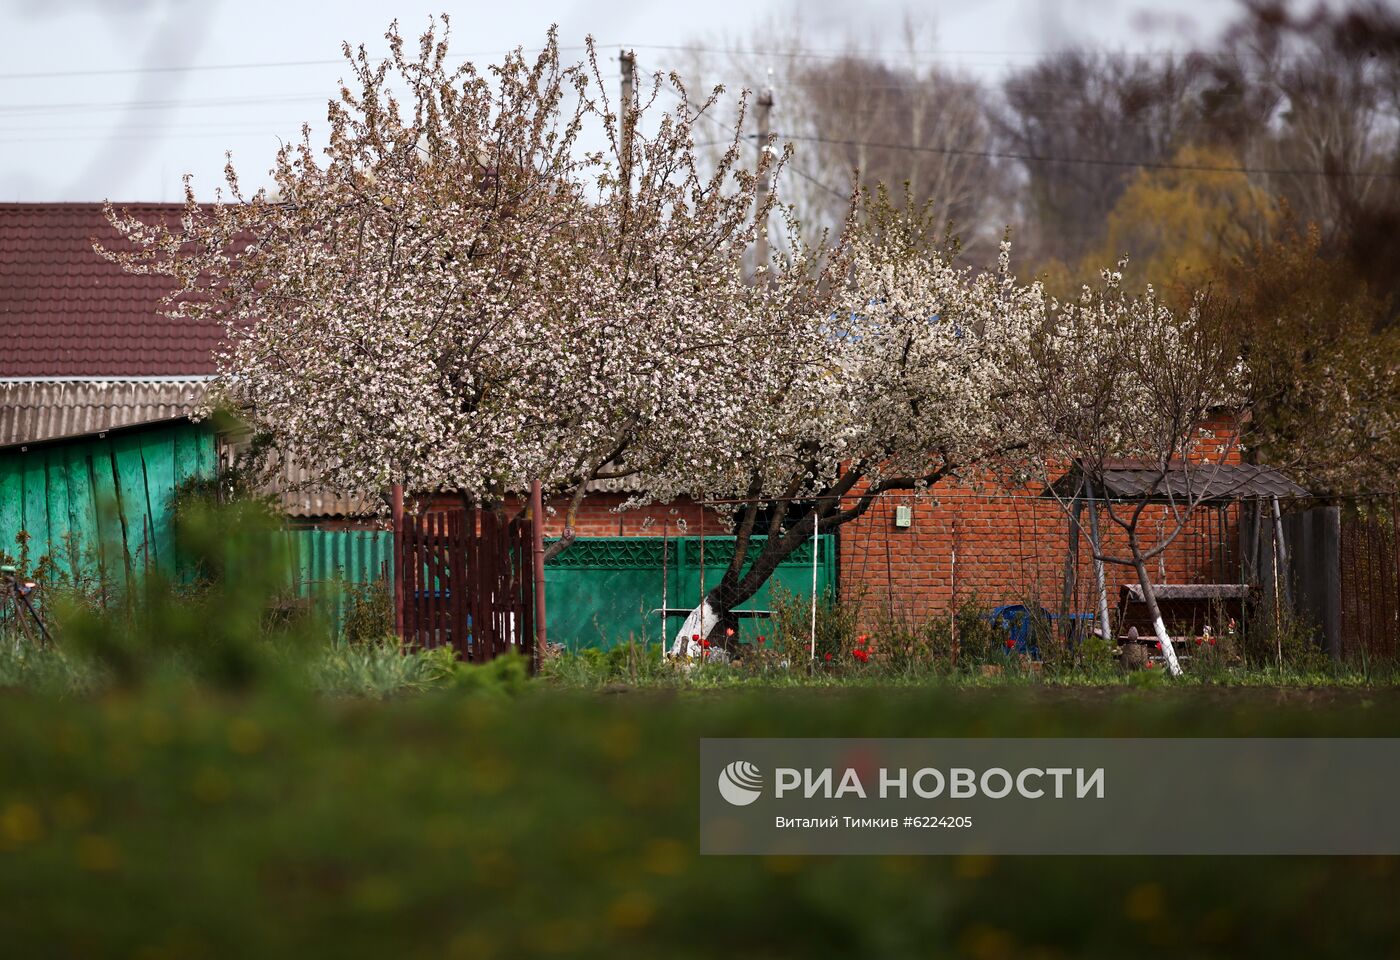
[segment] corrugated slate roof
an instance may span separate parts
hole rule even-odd
[[[100,203],[8,203],[0,205],[0,328],[5,332],[0,352],[0,377],[135,377],[204,375],[214,372],[213,350],[223,339],[222,329],[172,321],[159,311],[160,299],[172,288],[168,279],[156,276],[128,274],[93,251],[94,238],[111,249],[121,249],[125,242],[107,223]],[[178,221],[184,207],[174,204],[125,204],[117,207],[145,220]]]
[[[288,516],[304,518],[317,517],[352,518],[374,516],[378,506],[373,499],[348,495],[327,489],[322,483],[317,482],[321,475],[320,470],[303,467],[297,464],[284,462],[280,467],[276,484],[278,496],[283,510]]]
[[[175,379],[171,380],[111,380],[0,381],[0,446],[95,433],[111,429],[189,416],[197,411],[207,388],[207,381],[199,379]]]
[[[209,383],[207,379],[161,379],[59,380],[0,380],[0,447],[96,434],[104,431],[188,417],[198,412]],[[316,472],[288,464],[266,492],[276,492],[287,515],[295,517],[355,517],[373,514],[375,505],[368,501],[337,494],[312,485],[299,489],[315,479]]]

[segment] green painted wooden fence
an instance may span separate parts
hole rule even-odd
[[[0,556],[11,562],[26,554],[26,571],[32,575],[43,560],[45,580],[79,577],[117,592],[139,581],[148,569],[176,577],[181,567],[171,523],[172,494],[187,479],[214,476],[216,462],[214,435],[209,426],[181,421],[0,451]],[[572,648],[611,645],[630,637],[651,642],[662,638],[661,617],[650,612],[663,606],[690,607],[699,602],[702,585],[701,540],[696,538],[583,537],[546,566],[549,637]],[[315,601],[338,637],[359,585],[383,583],[392,567],[392,534],[382,530],[324,530],[312,528],[287,530],[293,592]],[[772,581],[798,596],[811,594],[812,544],[806,543],[777,570]],[[733,554],[734,537],[704,537],[703,584],[712,587]],[[818,591],[835,584],[835,537],[827,535],[817,544]],[[768,585],[742,607],[767,610],[772,592]],[[746,634],[763,631],[762,621],[743,621]],[[27,549],[16,543],[21,532],[29,534]]]
[[[81,581],[117,593],[139,580],[148,569],[177,577],[181,562],[171,524],[172,497],[179,485],[193,477],[213,477],[216,468],[215,437],[208,425],[179,421],[0,450],[0,556],[51,583]],[[299,596],[313,598],[338,636],[357,586],[384,580],[390,565],[392,537],[389,531],[294,529],[285,531],[291,589]],[[28,534],[27,545],[19,543],[20,533]]]
[[[125,587],[151,568],[173,576],[179,563],[171,528],[171,493],[188,478],[213,475],[215,467],[214,437],[208,426],[182,421],[67,440],[46,442],[0,451],[0,550],[10,562],[26,559],[31,573],[45,561],[52,575],[90,579],[104,577],[109,586]],[[27,547],[18,542],[21,532],[28,535]]]
[[[608,647],[632,637],[638,642],[659,643],[663,637],[661,617],[651,612],[663,607],[663,582],[666,607],[691,608],[701,600],[701,539],[648,537],[581,538],[545,565],[548,638],[569,648]],[[770,610],[772,585],[780,584],[789,594],[811,596],[813,547],[809,540],[779,566],[770,582],[739,609]],[[734,537],[704,537],[704,586],[712,588],[733,556]],[[817,584],[819,594],[834,586],[836,571],[836,536],[822,535],[817,546]],[[763,619],[741,619],[741,635],[750,636],[768,630]],[[680,616],[667,620],[667,638],[682,625]],[[757,536],[751,550],[756,554],[765,539]]]

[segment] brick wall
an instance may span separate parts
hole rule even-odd
[[[1070,520],[1056,500],[1038,497],[1040,487],[942,484],[928,496],[885,494],[863,517],[842,527],[840,547],[840,589],[845,599],[862,598],[868,606],[902,619],[919,620],[946,613],[951,606],[974,600],[982,606],[1031,601],[1058,609],[1070,539]],[[1199,510],[1169,550],[1149,564],[1149,571],[1159,582],[1186,583],[1238,581],[1237,508]],[[1212,435],[1200,445],[1200,455],[1212,461],[1241,462],[1232,420],[1221,418],[1203,424]],[[1081,541],[1072,603],[1076,610],[1091,612],[1096,604],[1093,571],[1086,537]],[[1147,508],[1139,525],[1139,538],[1150,543],[1175,526],[1164,507]],[[1125,536],[1101,508],[1100,533],[1109,552],[1127,556]],[[1131,566],[1106,565],[1110,604],[1115,604],[1119,584],[1137,581]],[[909,507],[912,523],[907,529],[895,526],[898,506]]]
[[[665,530],[672,536],[694,536],[732,533],[727,521],[711,509],[706,509],[689,500],[625,510],[618,509],[628,498],[628,493],[600,493],[589,494],[581,506],[575,527],[578,536],[594,537],[609,536],[661,536]],[[564,516],[570,503],[566,498],[547,504],[554,510],[546,516],[546,537],[555,537],[562,533]],[[435,497],[435,505],[455,510],[461,502],[451,495]],[[525,505],[522,499],[508,499],[506,509],[512,513]]]
[[[670,536],[696,536],[703,532],[710,534],[731,534],[728,523],[712,510],[706,509],[689,500],[619,511],[618,507],[627,500],[628,494],[598,493],[587,496],[581,508],[575,525],[578,536],[628,536],[661,535],[667,529]],[[552,503],[555,512],[547,518],[546,536],[558,536],[563,530],[563,518],[568,506],[567,500]]]
[[[972,600],[983,606],[1032,601],[1056,609],[1062,592],[1071,535],[1069,518],[1057,503],[1028,491],[948,485],[938,488],[934,498],[886,494],[863,517],[842,527],[840,551],[840,588],[845,599],[862,598],[868,606],[903,619],[920,620],[947,612],[950,607]],[[1198,511],[1178,540],[1148,567],[1158,581],[1178,583],[1230,581],[1237,579],[1236,512],[1232,506],[1222,516],[1215,510]],[[1094,609],[1093,574],[1086,536],[1080,542],[1073,606],[1088,613]],[[1160,531],[1175,527],[1163,508],[1148,508],[1139,526],[1141,538],[1152,543]],[[1127,554],[1124,535],[1101,510],[1100,531],[1110,553]],[[1131,567],[1107,565],[1106,575],[1111,603],[1116,603],[1117,585],[1137,580]],[[897,507],[908,507],[912,522],[906,529],[896,526]]]

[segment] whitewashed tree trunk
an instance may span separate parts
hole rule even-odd
[[[1093,495],[1092,484],[1088,489],[1089,495],[1090,543],[1093,556],[1093,567],[1098,608],[1099,633],[1102,638],[1112,644],[1114,640],[1108,604],[1105,567],[1102,558],[1102,549],[1100,539],[1097,504]]]
[[[1141,559],[1136,559],[1135,566],[1143,592],[1144,600],[1148,608],[1149,614],[1152,619],[1154,632],[1159,642],[1170,673],[1174,676],[1180,676],[1182,671],[1175,653],[1173,643],[1167,632],[1145,564]]]
[[[719,622],[719,616],[706,597],[687,617],[675,638],[669,652],[672,657],[683,657],[700,658],[704,650],[694,638],[698,635],[701,640],[708,639],[710,633]]]

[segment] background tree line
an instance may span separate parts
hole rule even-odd
[[[1290,466],[1302,481],[1321,491],[1393,490],[1400,465],[1397,318],[1400,253],[1400,11],[1375,0],[1309,7],[1266,0],[1246,0],[1228,30],[1198,49],[1157,55],[1071,49],[1054,52],[987,83],[931,59],[930,28],[913,21],[904,23],[899,57],[849,38],[843,48],[814,50],[793,17],[732,45],[690,51],[687,70],[701,88],[722,81],[732,92],[776,86],[772,133],[794,148],[781,188],[810,234],[838,224],[852,186],[907,185],[907,202],[935,211],[973,264],[991,266],[999,241],[1013,223],[1016,272],[1043,279],[1052,293],[1067,297],[1127,256],[1133,284],[1151,286],[1183,306],[1191,291],[1210,286],[1232,309],[1232,328],[1250,368],[1250,455]]]

